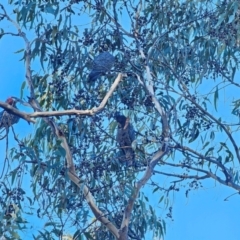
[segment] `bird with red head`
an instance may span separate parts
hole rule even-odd
[[[2,110],[4,111],[0,112],[0,130],[4,128],[7,130],[9,127],[15,124],[19,121],[19,117],[14,114],[11,113],[6,110]],[[17,101],[16,100],[14,97],[9,97],[5,102],[12,106],[13,107],[17,109],[16,104]]]

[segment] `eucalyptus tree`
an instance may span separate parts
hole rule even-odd
[[[27,0],[23,1],[9,0],[9,3],[0,3],[0,38],[18,38],[23,40],[23,48],[18,51],[22,61],[18,64],[25,71],[26,77],[19,92],[18,102],[29,107],[28,113],[14,109],[4,102],[0,102],[0,106],[35,126],[35,132],[21,140],[14,134],[19,147],[11,149],[6,158],[9,164],[1,179],[1,234],[10,239],[21,239],[22,230],[31,232],[26,205],[30,206],[40,222],[45,222],[45,228],[33,233],[33,239],[60,239],[64,233],[69,232],[77,239],[146,239],[146,236],[163,237],[166,224],[152,204],[152,197],[159,199],[159,205],[168,208],[169,192],[179,190],[184,183],[187,189],[186,194],[191,190],[199,188],[205,179],[211,179],[234,189],[239,193],[240,188],[238,171],[240,159],[238,139],[240,101],[237,94],[240,84],[235,75],[239,69],[240,19],[239,1],[219,0],[200,1],[196,0],[181,1],[173,0],[116,0],[112,1],[94,0]],[[119,145],[117,141],[118,122],[113,118],[117,112],[126,118],[121,128],[127,130],[131,123],[135,136],[130,146]],[[89,76],[100,56],[107,53],[111,62],[101,60],[100,67],[108,66],[102,71],[97,68],[97,77],[90,81]],[[134,161],[129,164],[122,160],[125,147],[134,152]],[[23,178],[30,178],[31,189],[21,184]],[[228,102],[221,105],[226,93]],[[22,95],[23,90],[29,94]]]

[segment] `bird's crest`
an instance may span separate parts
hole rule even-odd
[[[8,97],[10,98],[7,98],[6,103],[11,104],[9,105],[13,105],[15,101],[14,100],[12,97]]]

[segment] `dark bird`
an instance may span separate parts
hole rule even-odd
[[[89,82],[97,80],[97,79],[112,68],[114,64],[115,60],[115,58],[108,52],[103,52],[98,55],[98,56],[94,58],[92,65],[92,70],[89,75],[88,80]]]
[[[135,156],[134,152],[131,146],[133,141],[135,140],[135,132],[133,127],[130,123],[128,118],[126,116],[122,115],[121,115],[117,112],[114,117],[118,123],[117,136],[117,138],[116,139],[122,151],[125,156],[125,161],[127,161],[127,165],[130,166],[132,165],[134,160]]]
[[[3,128],[7,129],[11,126],[15,124],[19,121],[19,117],[14,114],[10,113],[6,110],[2,110],[4,111],[0,112],[0,131]],[[16,105],[16,101],[13,97],[9,97],[6,101],[6,103],[7,103],[12,106],[12,107],[17,108]]]

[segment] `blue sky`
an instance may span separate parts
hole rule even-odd
[[[165,218],[167,212],[162,209],[158,209],[156,200],[155,208],[159,210],[159,216],[166,220],[167,224],[167,234],[165,240],[222,240],[240,240],[240,235],[239,220],[240,212],[239,195],[231,196],[227,202],[223,200],[235,192],[233,189],[222,186],[212,180],[203,181],[203,188],[195,191],[191,191],[188,198],[185,197],[185,193],[186,189],[182,188],[179,192],[172,195],[173,215],[174,221]],[[8,36],[0,39],[0,81],[1,85],[0,90],[0,100],[4,102],[8,96],[16,96],[20,97],[20,91],[21,85],[25,78],[24,62],[20,61],[22,55],[13,53],[24,47],[24,42],[20,39]],[[34,128],[24,121],[21,120],[15,127],[16,132],[21,136],[26,136]],[[0,158],[3,164],[5,153],[5,139],[0,142]],[[12,147],[18,144],[14,142],[12,134],[10,134],[10,146]],[[18,106],[22,110],[28,110],[22,106]],[[154,199],[157,197],[154,194]]]
[[[173,202],[173,215],[174,221],[172,222],[168,221],[166,240],[178,239],[193,240],[211,240],[215,239],[220,240],[235,240],[240,239],[240,230],[238,221],[240,212],[239,203],[239,195],[235,195],[228,200],[230,201],[223,201],[228,196],[235,192],[234,191],[218,184],[215,185],[212,180],[209,182],[207,181],[203,182],[203,189],[196,191],[192,191],[188,198],[185,197],[185,192],[181,190],[178,194],[175,195],[175,199]]]
[[[234,193],[234,190],[218,184],[212,180],[203,182],[203,188],[200,190],[192,191],[187,199],[185,196],[186,189],[181,189],[180,192],[174,194],[173,199],[173,215],[174,221],[166,219],[166,212],[159,208],[159,214],[167,223],[167,231],[166,240],[175,240],[179,239],[190,240],[211,240],[215,239],[220,240],[239,240],[240,238],[239,218],[240,214],[239,195],[235,195],[228,200],[230,201],[223,201],[226,197]],[[13,53],[22,48],[23,43],[15,38],[7,37],[0,40],[0,72],[1,80],[0,97],[1,101],[5,101],[6,98],[12,95],[16,96],[20,96],[20,88],[25,76],[25,71],[23,62],[18,60],[22,57],[18,54]],[[32,128],[25,121],[21,120],[15,127],[16,132],[22,136],[26,135]],[[3,139],[0,143],[0,158],[2,162],[5,155],[5,142]],[[12,134],[10,135],[10,145],[14,146],[18,145],[14,142]],[[20,110],[24,108],[19,105]]]

